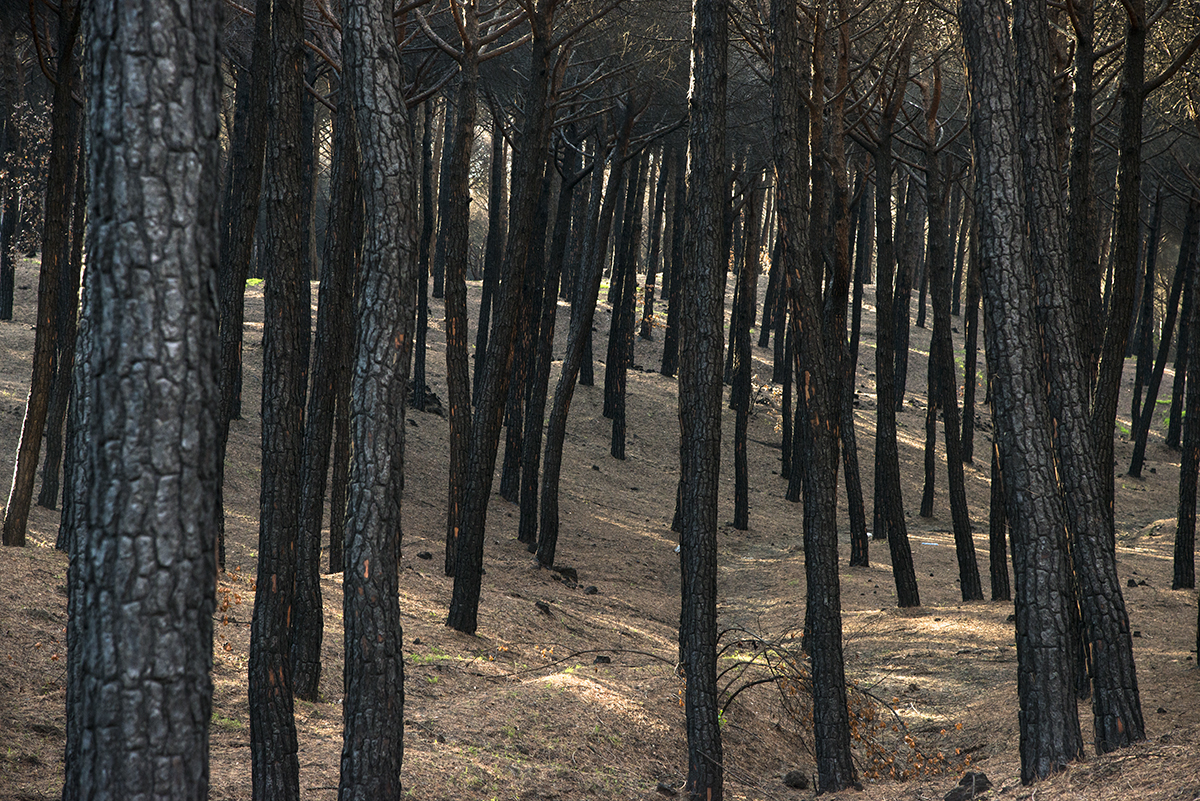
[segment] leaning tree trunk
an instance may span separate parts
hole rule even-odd
[[[60,301],[55,375],[45,433],[46,451],[43,463],[41,488],[37,500],[38,505],[50,509],[56,508],[60,485],[60,470],[63,460],[63,435],[73,379],[83,249],[86,197],[86,173],[85,154],[81,152],[81,162],[77,165],[70,237],[64,241],[63,261],[66,269],[60,271],[59,297]]]
[[[617,201],[616,192],[605,192],[603,206],[599,206],[601,192],[593,191],[591,205],[599,207],[589,217],[596,219],[598,230],[585,240],[585,252],[577,282],[577,295],[573,305],[565,352],[547,426],[543,465],[543,485],[541,490],[539,531],[536,551],[538,562],[548,568],[554,564],[560,525],[559,514],[559,489],[567,420],[576,382],[586,357],[586,350],[598,299],[602,265],[601,242],[606,241]],[[612,154],[609,181],[618,184],[625,167],[625,155],[635,116],[631,109],[626,107]],[[604,143],[599,142],[593,166],[593,179],[598,182],[604,171],[601,167]]]
[[[879,126],[874,154],[876,169],[876,307],[877,311],[876,380],[877,384],[874,537],[888,541],[898,605],[902,608],[920,606],[920,600],[905,519],[901,492],[896,424],[895,349],[892,326],[888,325],[893,316],[893,278],[897,269],[892,229],[893,130],[907,82],[913,41],[918,33],[915,25],[909,29],[900,51],[895,76]]]
[[[1134,419],[1134,449],[1128,475],[1140,477],[1157,398],[1170,349],[1181,293],[1195,255],[1197,228],[1200,223],[1200,206],[1194,194],[1186,216],[1180,245],[1178,262],[1167,301],[1157,354],[1139,417]]]
[[[6,505],[0,541],[7,546],[24,546],[27,526],[43,432],[48,411],[57,341],[60,273],[64,239],[69,239],[69,214],[79,142],[80,112],[71,92],[77,85],[76,40],[80,29],[81,5],[75,0],[64,0],[59,7],[58,63],[51,121],[51,146],[44,211],[44,224],[41,245],[42,260],[38,289],[38,311],[31,382],[14,469],[13,481]]]
[[[552,120],[551,97],[552,18],[554,5],[548,0],[540,0],[530,19],[533,30],[530,77],[525,106],[526,115],[521,148],[516,151],[513,168],[513,196],[510,234],[507,245],[497,313],[486,356],[488,363],[481,386],[471,434],[471,445],[461,526],[455,564],[454,587],[447,625],[465,633],[474,633],[477,627],[479,596],[481,588],[484,533],[512,359],[514,336],[530,246],[536,225],[535,215],[548,153]]]

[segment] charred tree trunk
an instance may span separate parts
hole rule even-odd
[[[547,426],[540,508],[540,524],[536,550],[538,562],[545,567],[553,566],[559,531],[559,489],[567,419],[577,380],[584,361],[599,294],[603,255],[601,243],[607,238],[617,200],[616,193],[593,191],[591,205],[597,206],[596,213],[588,215],[597,219],[597,230],[587,239],[577,287],[578,293],[572,312],[566,348]],[[625,155],[635,115],[631,108],[625,106],[611,158],[609,183],[619,184],[621,175],[625,168]],[[599,141],[593,167],[593,181],[598,183],[603,173],[602,165],[604,143]],[[602,193],[604,198],[603,205],[599,205]]]
[[[491,322],[491,311],[498,284],[506,241],[508,216],[506,199],[507,163],[505,141],[501,130],[503,123],[499,107],[490,97],[493,127],[488,202],[488,232],[485,244],[484,273],[475,349],[476,357],[473,374],[473,386],[477,395],[484,364],[483,355],[487,353],[487,343]]]
[[[1179,257],[1167,302],[1158,350],[1139,417],[1134,418],[1134,428],[1133,433],[1134,449],[1129,470],[1131,476],[1140,477],[1146,451],[1148,436],[1164,371],[1170,348],[1182,289],[1192,261],[1195,257],[1195,250],[1200,202],[1193,194],[1193,200],[1189,205],[1179,250]]]
[[[305,420],[306,426],[300,480],[301,485],[296,583],[292,632],[291,655],[295,697],[314,702],[318,699],[323,629],[323,609],[320,587],[321,528],[333,434],[338,375],[350,361],[350,325],[354,287],[363,234],[362,201],[358,167],[357,135],[348,91],[342,91],[340,111],[333,117],[334,137],[330,184],[331,192],[320,283],[312,378]]]
[[[60,302],[53,388],[51,394],[45,437],[46,451],[43,463],[41,488],[37,500],[38,505],[50,509],[56,508],[60,484],[59,480],[63,459],[63,432],[73,381],[85,220],[84,212],[87,203],[86,188],[86,166],[82,153],[76,171],[71,230],[71,235],[63,244],[62,262],[66,268],[60,272],[59,298]]]
[[[683,254],[686,217],[685,171],[687,155],[686,149],[682,147],[674,147],[675,165],[673,172],[674,191],[673,210],[673,230],[670,242],[669,259],[670,264],[669,279],[668,315],[664,340],[661,374],[667,376],[674,376],[678,363],[679,333],[678,306],[678,283],[677,278],[683,270]]]
[[[339,797],[342,801],[369,801],[400,798],[405,699],[401,617],[398,588],[408,367],[413,336],[417,271],[416,184],[411,118],[402,94],[402,63],[390,3],[379,0],[346,3],[343,49],[346,82],[351,88],[360,141],[366,233],[358,294],[352,398],[353,458],[349,488],[343,604],[345,647],[343,729]]]
[[[1016,628],[1022,781],[1027,783],[1063,769],[1084,754],[1075,697],[1074,666],[1067,602],[1071,596],[1069,555],[1065,536],[1067,517],[1058,488],[1040,347],[1030,333],[1037,330],[1025,219],[1025,194],[1018,147],[1017,78],[1005,8],[994,0],[966,0],[960,10],[969,70],[972,107],[971,129],[976,153],[975,201],[978,212],[988,358],[994,369],[993,404],[1008,516],[1012,529],[1016,598]]]
[[[271,15],[274,44],[268,99],[270,115],[264,177],[266,222],[260,259],[265,279],[264,304],[262,422],[262,458],[257,580],[251,636],[249,677],[252,777],[255,798],[299,798],[298,748],[293,710],[293,686],[290,653],[290,617],[295,579],[306,366],[301,360],[302,323],[308,318],[309,296],[307,277],[300,265],[300,176],[301,170],[300,129],[303,64],[303,2],[274,0]]]
[[[539,0],[530,20],[533,29],[529,83],[525,103],[525,125],[521,136],[522,146],[514,155],[512,212],[496,319],[488,347],[486,368],[472,425],[471,444],[455,567],[454,587],[447,625],[465,633],[474,633],[477,627],[485,526],[513,351],[514,337],[531,242],[536,225],[535,217],[547,158],[552,120],[551,37],[554,5],[548,0]]]
[[[59,7],[58,63],[51,119],[51,144],[41,246],[42,261],[38,287],[38,311],[31,382],[17,454],[12,486],[6,504],[0,541],[7,546],[24,546],[29,512],[53,380],[54,360],[57,348],[60,272],[63,268],[64,241],[69,241],[71,203],[79,144],[80,112],[71,93],[77,85],[76,43],[81,23],[80,3],[66,0]]]

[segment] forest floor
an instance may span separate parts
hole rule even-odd
[[[605,306],[596,323],[597,386],[576,391],[564,455],[558,568],[573,567],[578,580],[538,567],[516,538],[517,508],[496,496],[489,507],[479,633],[468,637],[444,626],[453,581],[442,574],[447,483],[447,421],[436,414],[409,411],[400,591],[406,656],[405,796],[417,799],[647,799],[673,796],[685,782],[687,763],[681,679],[675,675],[680,566],[670,528],[678,467],[676,382],[659,374],[663,329],[649,342],[639,339],[628,385],[628,456],[622,463],[609,457],[610,424],[601,416],[603,357],[610,314]],[[875,801],[943,798],[967,767],[988,774],[993,799],[1200,799],[1200,675],[1194,658],[1196,594],[1170,590],[1180,456],[1164,447],[1158,421],[1151,436],[1144,480],[1119,475],[1116,490],[1119,574],[1131,621],[1147,740],[1113,754],[1088,758],[1033,786],[1020,785],[1015,650],[1011,602],[961,602],[942,457],[935,515],[919,518],[929,329],[912,328],[907,401],[898,419],[907,521],[923,606],[898,610],[887,548],[873,541],[870,567],[849,568],[844,492],[839,527],[846,667],[856,714],[855,754],[864,789],[834,796]],[[29,521],[29,548],[0,550],[0,800],[60,798],[65,734],[66,558],[53,549],[59,514],[34,506]],[[750,529],[738,532],[726,521],[719,530],[719,616],[726,697],[763,675],[765,657],[797,654],[806,594],[800,506],[786,501],[780,466],[780,392],[769,384],[771,351],[754,348],[756,401],[749,429]],[[227,571],[219,577],[220,613],[216,627],[211,765],[213,799],[251,798],[246,677],[258,527],[262,286],[247,291],[245,417],[232,425],[226,468]],[[722,715],[727,798],[810,799],[815,768],[802,697],[776,682],[741,691]],[[320,703],[296,702],[302,796],[336,799],[341,745],[342,603],[340,575],[326,575],[321,584],[326,607]],[[28,388],[37,284],[34,262],[19,263],[14,321],[0,323],[0,482],[8,489]],[[855,418],[869,521],[874,444],[873,306],[868,286]],[[966,466],[967,491],[980,569],[987,597],[990,416],[980,408],[974,463]],[[430,303],[429,382],[437,396],[446,398],[441,300]],[[725,419],[720,521],[733,515],[732,414]],[[1116,446],[1118,474],[1126,469],[1132,445],[1126,439],[1132,369],[1128,369]],[[810,776],[810,790],[786,787],[781,777],[791,770]],[[1079,702],[1085,744],[1091,742],[1090,703]],[[559,355],[570,309],[560,303]],[[480,285],[469,287],[474,322]],[[962,333],[954,332],[961,364]]]

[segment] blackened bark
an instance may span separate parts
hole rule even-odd
[[[79,34],[81,4],[73,0],[66,0],[59,7],[58,63],[51,119],[51,143],[41,245],[42,260],[38,288],[38,308],[31,382],[14,469],[13,481],[5,508],[1,540],[5,546],[24,546],[27,525],[43,432],[48,411],[57,344],[60,276],[64,251],[63,242],[69,240],[69,218],[79,144],[80,112],[71,93],[77,84],[76,40]]]
[[[1007,527],[1007,518],[1005,510],[1003,479],[998,456],[998,446],[992,446],[989,518],[989,566],[991,590],[991,601],[1011,601],[1011,593],[1008,568]]]
[[[851,787],[856,780],[851,754],[842,651],[840,592],[837,564],[836,513],[839,380],[828,350],[845,336],[844,326],[826,335],[820,313],[820,277],[807,261],[811,252],[806,237],[804,183],[797,179],[808,159],[802,112],[803,74],[797,3],[781,0],[771,4],[774,36],[772,84],[773,106],[772,144],[775,161],[779,229],[799,377],[806,396],[802,426],[795,434],[806,443],[803,465],[805,491],[804,518],[806,575],[809,589],[806,619],[811,625],[810,650],[812,657],[814,734],[819,791],[835,791]]]
[[[215,2],[174,3],[152,0],[138,4],[93,4],[88,13],[86,66],[93,91],[88,112],[91,137],[88,274],[98,302],[91,306],[94,341],[83,395],[95,401],[86,434],[88,490],[72,566],[72,644],[78,653],[69,703],[68,759],[65,799],[207,799],[213,617],[215,612],[219,391],[217,385],[217,190],[219,183],[219,8]]]
[[[260,258],[265,280],[264,301],[262,423],[262,459],[257,577],[250,650],[249,689],[253,794],[255,799],[299,798],[298,762],[290,655],[290,618],[295,580],[306,363],[301,363],[301,324],[308,319],[309,293],[307,277],[300,264],[300,177],[302,160],[300,130],[303,58],[303,3],[298,0],[273,0],[271,20],[274,44],[268,98],[270,113],[264,171],[265,227]]]
[[[735,331],[733,354],[733,378],[729,404],[735,411],[734,453],[735,482],[734,528],[744,531],[749,528],[749,475],[747,451],[747,436],[749,412],[751,400],[751,343],[750,318],[756,297],[752,289],[759,266],[760,248],[758,236],[759,228],[758,222],[762,191],[757,174],[750,179],[754,183],[747,189],[747,200],[744,209],[745,230],[744,257],[738,274],[736,296],[737,300],[731,324]]]
[[[551,249],[546,265],[546,274],[541,306],[536,360],[531,377],[532,382],[526,404],[525,437],[523,443],[518,541],[536,547],[538,525],[538,475],[543,437],[543,423],[547,398],[557,312],[558,286],[562,270],[567,238],[570,228],[573,180],[578,169],[578,155],[576,149],[568,147],[565,154]]]
[[[911,313],[911,298],[914,280],[918,280],[923,269],[924,251],[925,208],[919,189],[914,180],[909,178],[904,203],[904,216],[898,250],[895,291],[892,311],[895,364],[895,407],[898,412],[902,409],[907,385],[908,362],[910,357],[909,344]]]
[[[417,305],[417,317],[414,347],[412,407],[416,410],[425,411],[429,387],[426,380],[427,335],[428,329],[430,247],[432,242],[434,215],[432,169],[433,161],[433,98],[424,102],[424,122],[422,130],[422,151],[420,196],[420,233],[418,243],[418,263],[419,267]]]
[[[439,149],[440,159],[438,187],[439,205],[439,214],[432,266],[433,284],[432,297],[436,299],[445,298],[445,274],[447,258],[446,221],[443,216],[444,212],[442,183],[453,166],[451,162],[456,125],[455,117],[457,106],[447,102],[444,113],[444,135]]]
[[[353,286],[362,240],[361,192],[358,168],[357,134],[353,124],[352,102],[343,90],[339,111],[333,119],[333,156],[330,181],[331,191],[320,282],[314,359],[305,423],[306,427],[301,474],[301,487],[295,604],[292,626],[291,657],[296,698],[317,701],[321,668],[321,648],[323,629],[323,610],[320,588],[321,527],[333,434],[338,376],[350,359],[350,343],[345,322],[352,317]]]
[[[1043,382],[1055,428],[1052,443],[1058,450],[1057,481],[1061,482],[1067,522],[1073,537],[1069,557],[1073,559],[1079,611],[1091,651],[1092,697],[1095,748],[1101,754],[1145,738],[1128,618],[1117,574],[1111,510],[1106,504],[1096,457],[1095,430],[1086,412],[1088,379],[1078,341],[1079,328],[1072,307],[1059,174],[1055,154],[1048,12],[1044,0],[1017,0],[1014,12],[1022,159],[1026,186],[1026,218],[1037,304],[1036,310],[1046,367]]]
[[[403,73],[390,2],[379,0],[347,3],[343,44],[346,82],[352,93],[361,151],[366,236],[358,294],[351,416],[353,451],[348,503],[343,608],[345,627],[343,730],[339,801],[362,801],[400,798],[404,716],[402,631],[397,591],[400,547],[407,384],[416,300],[417,260],[416,195],[417,169],[412,148],[412,122],[401,92]]]
[[[608,215],[607,219],[597,220],[591,258],[596,258],[602,278],[605,267],[609,240],[616,225],[617,216],[621,207],[622,196],[621,191],[625,184],[626,170],[623,165],[616,181],[610,176],[604,187],[604,201],[597,208]],[[585,333],[585,348],[579,376],[579,384],[585,386],[594,386],[593,334],[590,328]]]
[[[1136,424],[1142,413],[1142,394],[1150,379],[1153,339],[1155,296],[1155,278],[1157,266],[1158,243],[1162,212],[1162,188],[1160,184],[1155,193],[1154,207],[1144,243],[1145,252],[1142,290],[1140,297],[1141,309],[1136,323],[1137,331],[1132,346],[1136,354],[1135,380],[1130,415],[1130,419]]]
[[[959,574],[960,593],[963,601],[984,600],[968,511],[963,467],[951,331],[951,242],[945,213],[948,203],[943,165],[936,150],[936,115],[941,93],[940,68],[935,61],[933,97],[926,101],[926,184],[929,231],[926,263],[933,297],[934,320],[931,347],[931,361],[936,380],[931,377],[930,388],[938,394],[938,407],[942,410],[951,513]]]
[[[1016,598],[1016,628],[1022,781],[1027,783],[1060,770],[1081,757],[1083,750],[1074,690],[1074,662],[1067,600],[1071,597],[1066,532],[1067,517],[1058,488],[1040,345],[1030,334],[1037,331],[1025,214],[1025,193],[1018,142],[1018,122],[1013,54],[1004,5],[994,0],[965,0],[960,9],[960,23],[964,32],[972,103],[971,127],[976,157],[975,201],[978,214],[988,359],[994,368],[993,404],[1008,516],[1012,529]]]
[[[1134,419],[1134,448],[1128,475],[1140,477],[1145,455],[1148,437],[1158,394],[1170,349],[1182,289],[1192,261],[1195,257],[1197,227],[1200,223],[1200,201],[1193,194],[1193,200],[1189,205],[1181,240],[1177,265],[1167,301],[1157,354],[1146,392],[1146,397],[1139,417]]]
[[[767,290],[765,294],[761,318],[758,347],[764,348],[768,346],[774,325],[774,315],[780,283],[778,261],[772,254],[768,275]]]
[[[228,437],[229,422],[240,414],[245,289],[251,261],[260,209],[260,194],[267,136],[267,98],[272,50],[270,0],[257,0],[250,68],[239,75],[233,131],[230,138],[229,173],[221,201],[219,286],[221,362],[219,378],[221,398],[219,457],[218,508],[223,508],[224,459]],[[224,563],[224,514],[219,519],[218,540],[222,567]]]
[[[720,801],[723,797],[723,749],[718,717],[716,640],[717,636],[717,495],[719,490],[725,277],[728,254],[725,232],[729,185],[726,169],[725,118],[729,8],[723,0],[697,0],[692,7],[692,90],[689,94],[688,212],[690,233],[686,262],[673,278],[680,291],[679,415],[681,468],[680,507],[680,555],[682,571],[680,633],[681,669],[686,678],[684,702],[688,740],[688,774],[684,789],[691,801]]]
[[[1126,10],[1125,49],[1117,93],[1119,108],[1118,158],[1116,200],[1112,227],[1111,268],[1113,272],[1111,298],[1107,304],[1109,322],[1099,357],[1098,372],[1092,397],[1092,423],[1097,445],[1097,463],[1108,509],[1112,509],[1114,486],[1113,432],[1123,370],[1126,345],[1133,315],[1139,233],[1138,226],[1141,185],[1142,108],[1144,100],[1145,53],[1148,30],[1144,0],[1129,0]]]
[[[639,334],[642,339],[653,340],[653,313],[657,272],[662,250],[662,221],[667,185],[667,167],[665,151],[661,151],[658,160],[658,168],[655,175],[655,192],[650,215],[650,236],[646,264],[646,276],[643,297],[643,312]]]
[[[490,97],[492,116],[492,150],[489,177],[488,212],[488,230],[485,246],[483,284],[477,328],[473,385],[477,394],[485,360],[480,356],[487,353],[487,342],[490,329],[491,311],[499,279],[504,253],[507,231],[506,184],[507,178],[505,141],[501,129],[503,123],[498,105]]]
[[[63,440],[64,426],[73,380],[83,247],[86,198],[86,165],[83,152],[76,170],[74,197],[72,208],[71,237],[65,241],[59,287],[60,311],[58,317],[57,350],[55,360],[54,380],[45,432],[46,453],[43,462],[41,486],[37,501],[38,505],[51,509],[56,508],[60,484],[59,480],[63,457]]]
[[[540,0],[529,18],[532,28],[530,78],[525,101],[525,123],[514,159],[511,229],[507,244],[499,303],[487,355],[488,363],[481,385],[472,431],[463,513],[455,564],[454,588],[447,624],[463,633],[474,633],[477,627],[479,595],[481,586],[484,532],[513,353],[514,336],[530,247],[537,222],[535,218],[549,148],[550,128],[553,116],[550,105],[552,92],[551,77],[553,2]]]
[[[1179,450],[1185,385],[1190,366],[1194,370],[1190,359],[1192,328],[1187,322],[1192,319],[1192,310],[1195,303],[1196,281],[1200,263],[1200,255],[1193,255],[1193,261],[1186,273],[1180,313],[1180,329],[1176,349],[1172,395],[1166,441],[1167,447]],[[1200,254],[1200,231],[1193,239],[1194,254]],[[1200,197],[1193,193],[1192,204],[1200,203]]]
[[[920,600],[908,537],[901,494],[896,424],[895,355],[893,328],[886,323],[893,318],[893,280],[896,269],[896,257],[892,231],[893,131],[907,82],[913,42],[918,32],[914,25],[909,29],[900,50],[895,76],[891,81],[876,137],[875,161],[876,171],[876,306],[877,312],[876,381],[877,392],[874,527],[874,538],[888,541],[898,604],[901,608],[919,606]]]
[[[966,303],[964,325],[964,371],[962,437],[962,460],[967,463],[973,463],[975,424],[975,401],[977,380],[978,328],[981,291],[977,242],[977,230],[973,204],[968,199],[967,206],[971,217],[968,254]]]
[[[22,145],[12,114],[21,94],[21,86],[17,62],[16,23],[0,25],[0,159],[12,163],[19,159]],[[11,320],[13,312],[15,269],[12,248],[21,202],[21,194],[16,182],[7,177],[0,181],[0,320]]]
[[[1186,387],[1186,411],[1183,423],[1178,510],[1173,565],[1172,589],[1195,588],[1195,544],[1197,475],[1200,470],[1200,386],[1195,365],[1200,364],[1200,337],[1192,336],[1190,344],[1189,363],[1192,367],[1192,375]],[[1194,302],[1184,328],[1195,332],[1200,322],[1200,305]],[[1192,265],[1193,274],[1200,271],[1200,261]]]
[[[649,167],[648,163],[630,176],[634,189],[634,203],[627,223],[622,257],[624,278],[619,307],[619,322],[615,327],[618,336],[614,343],[613,362],[605,366],[615,368],[612,396],[613,407],[610,455],[621,460],[625,458],[627,382],[628,368],[633,364],[634,324],[636,300],[638,256],[640,252],[643,228],[644,199]]]
[[[674,189],[672,234],[669,253],[670,268],[668,272],[669,276],[668,310],[661,370],[661,375],[674,376],[678,363],[679,332],[678,307],[678,282],[675,278],[685,269],[682,262],[686,221],[686,177],[684,173],[687,155],[685,148],[677,147],[673,149],[675,154],[675,166],[673,170]]]
[[[566,348],[547,426],[543,466],[543,486],[541,491],[539,532],[536,550],[538,562],[546,568],[554,564],[560,524],[558,498],[567,420],[577,378],[582,367],[598,299],[602,265],[601,261],[600,242],[607,238],[607,228],[611,223],[616,203],[616,192],[605,192],[603,206],[599,206],[601,193],[593,190],[590,205],[598,207],[588,216],[597,220],[597,232],[589,232],[577,284],[577,294],[572,310]],[[618,184],[625,167],[625,154],[635,116],[634,110],[622,104],[623,119],[618,123],[618,133],[612,153],[609,180]],[[598,182],[605,171],[601,169],[604,143],[599,142],[593,166],[593,181]]]
[[[479,29],[469,3],[464,14],[463,55],[461,59],[454,124],[448,128],[439,189],[440,225],[438,248],[443,257],[442,286],[439,293],[436,265],[434,297],[444,296],[449,433],[449,461],[445,569],[447,576],[453,573],[454,555],[460,530],[472,420],[468,336],[466,270],[469,246],[469,170],[477,107],[478,61],[473,50]]]

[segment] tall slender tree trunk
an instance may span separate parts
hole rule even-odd
[[[1061,484],[1067,523],[1074,537],[1070,553],[1079,591],[1079,609],[1091,652],[1095,748],[1101,754],[1145,738],[1129,623],[1118,579],[1111,509],[1106,504],[1096,452],[1097,432],[1087,414],[1087,377],[1078,337],[1078,326],[1072,311],[1065,233],[1052,124],[1053,118],[1048,12],[1044,0],[1019,0],[1014,8],[1014,36],[1016,45],[1020,128],[1023,136],[1021,151],[1026,186],[1025,209],[1037,303],[1036,308],[1046,366],[1044,380],[1056,435],[1052,441],[1058,452],[1057,480]],[[1013,474],[1001,455],[1007,478]],[[1015,536],[1018,526],[1010,504]]]
[[[319,293],[316,342],[307,410],[302,466],[296,584],[292,630],[291,658],[296,697],[309,701],[318,700],[324,615],[320,587],[321,528],[333,435],[338,376],[350,359],[353,290],[362,241],[361,188],[359,179],[357,137],[349,91],[341,91],[339,111],[333,119],[333,161],[331,167],[331,192]]]
[[[267,108],[269,74],[273,48],[271,32],[271,0],[257,0],[255,6],[255,25],[250,68],[239,75],[233,131],[230,138],[229,173],[221,201],[219,282],[221,363],[220,370],[221,406],[218,468],[221,474],[218,484],[218,508],[223,508],[224,460],[231,420],[240,415],[245,289],[251,263],[260,208],[260,194],[267,136],[268,113]],[[224,549],[224,514],[219,517],[218,539],[222,566]]]
[[[417,169],[412,148],[412,122],[401,92],[403,72],[390,1],[352,0],[346,4],[343,46],[346,82],[350,86],[360,141],[366,235],[358,294],[351,418],[353,449],[348,502],[343,603],[345,647],[343,733],[339,794],[340,801],[370,801],[400,798],[405,700],[401,617],[398,592],[407,384],[416,303],[417,257],[416,197]]]
[[[60,471],[63,460],[63,433],[73,380],[81,276],[86,202],[86,171],[85,154],[81,152],[76,171],[71,230],[71,236],[65,240],[59,288],[60,308],[58,323],[55,375],[50,401],[45,436],[46,451],[43,463],[41,488],[37,500],[38,505],[47,508],[56,509],[60,485]]]
[[[875,162],[876,168],[876,305],[877,313],[876,380],[877,384],[874,537],[888,541],[898,605],[902,608],[920,606],[920,600],[905,519],[901,493],[895,409],[896,405],[894,328],[887,323],[893,318],[893,278],[897,269],[892,230],[893,131],[907,81],[913,42],[918,34],[918,23],[911,23],[900,50],[895,74],[876,136]]]
[[[1178,261],[1167,301],[1157,354],[1146,392],[1146,396],[1138,417],[1134,418],[1134,428],[1133,432],[1134,448],[1128,475],[1140,477],[1145,455],[1149,433],[1174,330],[1181,293],[1195,255],[1197,227],[1200,222],[1200,204],[1194,194],[1186,215],[1180,245]]]
[[[851,756],[842,649],[840,590],[837,566],[836,513],[838,427],[836,422],[840,386],[829,349],[845,337],[845,327],[825,333],[820,314],[820,273],[811,263],[805,222],[804,182],[799,180],[802,167],[808,160],[802,113],[804,83],[799,29],[800,12],[795,2],[778,0],[771,5],[774,39],[772,83],[773,109],[772,141],[775,164],[782,255],[789,297],[799,382],[805,393],[804,415],[796,435],[805,441],[803,470],[805,490],[804,517],[808,610],[805,617],[811,624],[810,649],[813,677],[813,718],[819,791],[837,791],[852,786],[857,779]]]
[[[471,49],[478,32],[472,7],[469,2],[463,7],[467,27],[463,37],[464,53],[461,60],[454,125],[448,131],[440,187],[441,249],[444,255],[443,292],[445,300],[446,360],[448,394],[449,442],[449,461],[445,569],[446,575],[453,575],[455,553],[460,532],[472,422],[468,336],[466,273],[469,245],[469,170],[477,107],[478,61]]]
[[[551,61],[553,50],[551,39],[554,4],[549,0],[539,0],[530,20],[533,29],[529,82],[525,102],[525,126],[521,136],[523,144],[514,155],[512,213],[497,315],[488,347],[488,360],[472,425],[471,446],[461,527],[455,564],[454,588],[447,625],[465,633],[474,633],[477,627],[485,526],[512,359],[514,336],[530,248],[536,224],[535,215],[548,153],[552,115],[550,106],[552,90]]]
[[[598,299],[602,265],[601,242],[607,238],[617,200],[615,192],[602,192],[594,185],[590,205],[596,207],[594,214],[589,212],[589,218],[597,221],[597,231],[585,238],[584,257],[578,277],[576,299],[573,304],[566,348],[547,426],[543,466],[543,485],[541,490],[539,531],[536,552],[539,564],[547,568],[554,564],[560,525],[559,514],[559,489],[567,420],[576,382],[586,357],[585,353]],[[634,109],[622,103],[623,119],[618,122],[618,132],[611,156],[609,182],[618,184],[625,167],[625,154],[635,117]],[[592,170],[594,184],[598,184],[605,171],[601,168],[605,144],[599,140]],[[602,194],[604,198],[602,207],[599,200]]]
[[[38,287],[38,311],[31,382],[15,463],[13,480],[5,510],[0,541],[7,546],[24,546],[42,437],[48,412],[57,344],[60,276],[64,251],[62,243],[69,240],[69,225],[76,161],[79,149],[80,112],[71,93],[77,85],[76,40],[80,30],[81,7],[77,0],[64,0],[59,7],[58,63],[51,119],[51,144],[41,246],[42,261]]]
[[[249,688],[253,793],[255,799],[299,798],[298,748],[293,710],[293,685],[290,654],[290,618],[295,581],[306,364],[301,361],[301,340],[309,334],[300,327],[308,319],[309,295],[307,276],[300,263],[300,180],[302,159],[300,133],[303,51],[303,3],[298,0],[274,0],[272,10],[273,51],[268,103],[271,110],[264,173],[266,224],[260,258],[265,279],[264,304],[262,422],[262,459],[257,578],[250,647]]]
[[[1058,771],[1082,756],[1083,749],[1074,690],[1074,662],[1067,600],[1071,597],[1069,556],[1065,534],[1067,517],[1058,488],[1040,345],[1030,336],[1037,328],[1032,291],[1024,187],[1018,141],[1017,79],[1005,7],[994,0],[965,0],[959,11],[964,34],[973,111],[971,128],[975,149],[975,200],[978,213],[988,358],[994,369],[993,406],[1008,516],[1012,529],[1016,592],[1016,629],[1022,781],[1027,783]]]

